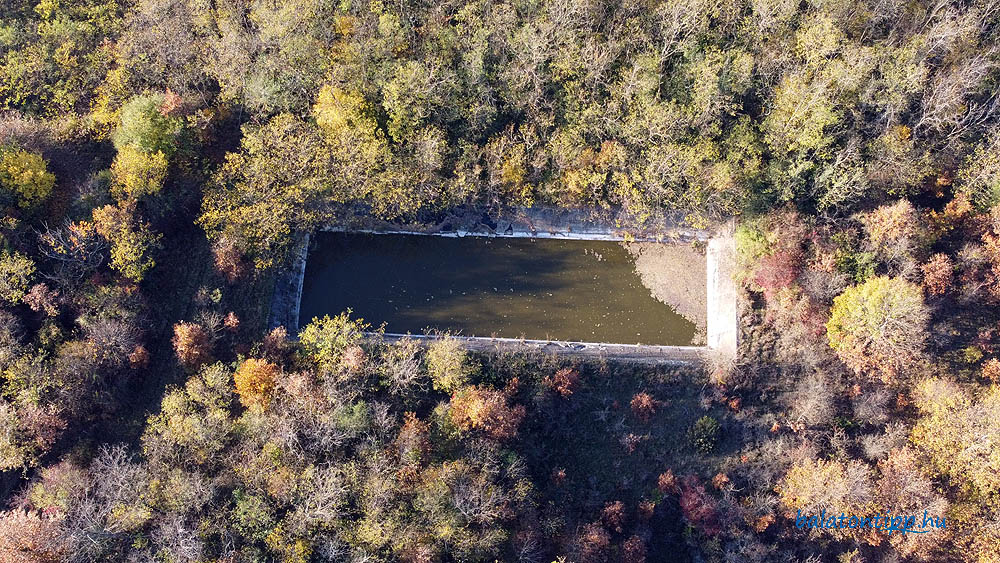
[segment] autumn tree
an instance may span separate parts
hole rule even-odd
[[[976,146],[972,153],[968,155],[958,174],[959,184],[964,193],[968,194],[971,201],[975,206],[981,209],[989,209],[1000,202],[1000,127],[994,126],[988,133]]]
[[[435,389],[447,393],[453,392],[467,383],[470,376],[474,374],[476,370],[463,345],[459,340],[449,335],[434,340],[428,348],[425,357],[427,369]]]
[[[801,461],[790,468],[776,488],[782,504],[792,516],[801,515],[813,516],[824,510],[832,514],[870,514],[877,508],[872,503],[872,477],[870,469],[862,462],[853,460],[846,463],[835,460],[826,460],[819,459]],[[823,530],[832,535],[842,539],[860,533],[849,528]]]
[[[212,249],[214,260],[216,270],[224,276],[231,283],[235,282],[246,273],[247,265],[244,261],[242,251],[236,246],[235,242],[225,237],[221,237],[212,243]]]
[[[945,294],[952,286],[954,275],[954,265],[951,259],[946,255],[941,253],[937,253],[932,256],[921,268],[923,275],[923,280],[922,284],[925,290],[929,295],[938,296]]]
[[[60,296],[58,291],[50,288],[44,283],[38,283],[33,285],[23,297],[23,301],[35,312],[43,312],[46,316],[53,317],[58,315],[59,310]]]
[[[123,207],[109,205],[93,210],[94,226],[97,232],[111,244],[111,267],[133,282],[141,282],[148,271],[156,265],[151,255],[153,250],[159,246],[162,235],[153,232],[147,224],[137,217],[135,208],[129,204]]]
[[[61,285],[71,286],[96,270],[106,261],[108,244],[106,239],[99,234],[95,224],[89,221],[67,222],[62,228],[47,228],[39,234],[39,249],[42,255],[53,264],[48,276]]]
[[[251,258],[258,269],[263,269],[283,260],[297,234],[312,230],[330,217],[331,206],[344,198],[333,189],[328,148],[314,126],[287,113],[275,117],[260,127],[245,126],[240,152],[228,154],[225,163],[206,192],[199,221],[213,241],[225,237]]]
[[[24,208],[34,207],[46,199],[51,193],[55,183],[55,176],[48,172],[46,162],[40,155],[12,147],[5,147],[0,144],[0,188],[7,192],[18,205]]]
[[[60,528],[60,520],[56,517],[17,509],[9,512],[0,513],[0,559],[14,563],[43,563],[62,560],[69,555],[71,544]]]
[[[930,240],[928,230],[920,213],[907,199],[901,199],[895,203],[884,205],[869,213],[863,214],[861,218],[868,235],[868,241],[874,251],[887,259],[900,263],[916,258],[915,254],[923,250]]]
[[[250,358],[243,361],[233,375],[236,390],[243,405],[249,408],[263,410],[267,408],[275,391],[276,380],[280,370],[278,366],[263,359]]]
[[[826,326],[830,345],[846,365],[859,373],[875,373],[887,382],[896,379],[905,367],[912,365],[921,357],[929,315],[919,286],[898,278],[883,277],[871,279],[860,285],[850,287],[834,300],[830,318]]]
[[[935,473],[971,487],[985,497],[996,495],[1000,488],[1000,463],[988,448],[983,449],[982,444],[999,439],[997,432],[1000,427],[1000,388],[992,386],[977,397],[973,397],[953,383],[938,379],[929,379],[920,383],[915,394],[915,402],[921,413],[921,417],[913,428],[911,439],[916,448],[927,456]]]
[[[930,517],[946,519],[949,507],[947,500],[936,491],[931,480],[921,466],[919,455],[912,447],[903,447],[889,452],[885,459],[879,460],[877,465],[878,475],[875,479],[873,492],[875,501],[882,506],[892,506],[894,512],[900,514],[919,514],[918,520],[922,520],[924,510]],[[889,542],[897,552],[904,557],[923,558],[930,558],[939,553],[940,547],[944,545],[952,532],[947,527],[934,529],[931,533],[921,534],[895,534],[889,537]]]
[[[36,266],[33,260],[21,253],[4,250],[0,255],[0,298],[11,304],[17,304],[27,295],[36,271]]]
[[[230,417],[232,404],[235,399],[231,373],[220,364],[204,366],[199,373],[189,379],[182,388],[171,389],[164,395],[160,411],[149,419],[142,438],[143,452],[153,462],[191,466],[219,464],[221,452],[229,445],[235,434],[235,421]]]
[[[140,198],[157,194],[162,189],[166,176],[168,164],[166,157],[163,152],[145,152],[131,145],[126,145],[119,150],[111,169],[114,185],[115,194],[120,198]]]
[[[174,335],[172,341],[175,352],[181,364],[189,369],[196,368],[212,360],[212,336],[199,324],[188,322],[180,322],[174,325]]]
[[[522,405],[510,406],[503,392],[480,386],[467,386],[457,390],[451,400],[450,417],[455,426],[463,430],[477,429],[498,440],[507,440],[516,437],[518,428],[526,413],[525,409]]]

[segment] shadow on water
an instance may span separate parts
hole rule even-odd
[[[655,344],[689,344],[694,333],[694,325],[652,297],[635,272],[632,258],[617,242],[473,237],[459,238],[404,235],[378,235],[350,233],[321,233],[307,263],[300,317],[303,324],[315,317],[351,309],[358,316],[377,326],[385,321],[388,332],[423,332],[426,328],[460,332],[465,335]]]

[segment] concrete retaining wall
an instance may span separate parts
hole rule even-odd
[[[681,226],[682,214],[668,216],[639,226],[632,223],[632,219],[619,212],[607,210],[593,210],[544,207],[515,208],[502,215],[477,214],[473,212],[450,214],[436,223],[412,225],[402,228],[398,225],[380,221],[369,217],[355,218],[335,227],[328,227],[329,231],[410,234],[448,236],[503,236],[576,240],[646,241],[653,242],[682,243],[709,239],[706,231]]]
[[[719,361],[730,362],[735,360],[738,347],[738,312],[737,289],[732,275],[735,261],[735,247],[730,228],[709,240],[706,257],[707,285],[707,346],[714,351]]]
[[[308,233],[299,240],[292,252],[290,263],[277,277],[272,297],[271,306],[269,315],[268,328],[273,329],[279,326],[284,326],[291,335],[297,334],[299,324],[299,316],[306,261],[309,248],[310,237]]]
[[[661,364],[666,363],[695,363],[703,361],[705,347],[695,346],[666,346],[599,343],[483,337],[453,337],[465,345],[468,349],[485,353],[492,353],[505,349],[592,359],[607,359],[637,363]],[[385,335],[385,341],[392,342],[405,338],[410,338],[422,343],[428,343],[443,337],[435,335],[407,335],[391,333]]]

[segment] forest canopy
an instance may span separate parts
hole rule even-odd
[[[6,0],[0,12],[0,561],[666,561],[997,561],[1000,557],[998,442],[1000,357],[1000,0],[735,0],[329,1],[315,0]],[[738,359],[684,368],[577,361],[512,352],[472,353],[448,337],[426,346],[379,337],[378,322],[335,311],[302,327],[268,327],[268,308],[277,277],[305,234],[320,228],[376,223],[418,228],[461,215],[483,217],[531,206],[600,216],[628,234],[667,223],[707,231],[733,224],[741,307]],[[930,533],[884,535],[843,529],[798,530],[794,515],[825,510],[868,516],[883,509],[941,517],[948,525]]]

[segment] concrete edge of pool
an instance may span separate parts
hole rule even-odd
[[[731,222],[713,236],[698,236],[694,240],[707,240],[706,264],[707,280],[707,346],[671,346],[481,337],[457,337],[471,350],[488,353],[503,347],[532,352],[640,363],[700,363],[709,361],[727,363],[735,361],[738,347],[738,292],[732,276],[735,254]],[[283,326],[293,334],[298,330],[301,298],[310,237],[307,232],[297,244],[288,267],[277,276],[269,316],[269,329]],[[449,236],[558,238],[566,240],[603,240],[624,241],[628,239],[610,230],[605,233],[531,233],[523,231],[505,234],[482,232],[415,232],[401,230],[351,230],[369,234],[408,234],[428,236]],[[385,334],[386,340],[391,341],[408,336],[419,342],[429,342],[438,337],[431,335]],[[343,232],[347,229],[327,228],[326,231]],[[654,240],[666,244],[670,241]]]
[[[452,336],[461,342],[469,349],[477,352],[490,353],[506,349],[596,359],[601,358],[642,363],[690,363],[703,361],[707,346],[674,346],[623,344],[489,337],[472,337]],[[431,335],[387,333],[382,336],[388,343],[408,338],[424,343],[443,338],[443,336]]]

